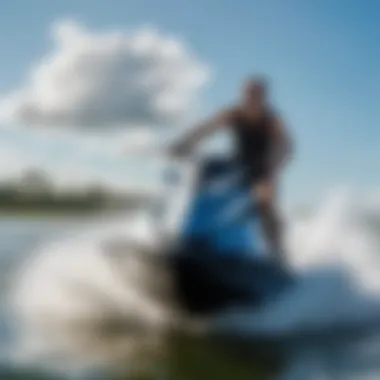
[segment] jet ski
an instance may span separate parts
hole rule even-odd
[[[200,316],[206,316],[230,308],[243,306],[258,307],[272,299],[293,284],[294,278],[282,265],[271,258],[266,249],[260,228],[257,209],[248,184],[244,179],[244,170],[237,161],[230,157],[226,159],[215,157],[210,157],[198,163],[191,182],[191,193],[187,200],[186,211],[182,212],[177,241],[172,250],[169,261],[174,280],[174,287],[181,305],[187,312]],[[178,172],[167,170],[165,182],[175,186],[181,181]],[[167,192],[167,196],[172,202],[172,197]]]

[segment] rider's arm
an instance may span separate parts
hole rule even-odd
[[[191,150],[195,145],[206,137],[220,130],[232,122],[234,117],[235,111],[231,109],[227,109],[220,112],[197,126],[188,134],[185,137],[175,144],[175,149],[180,150]]]
[[[292,139],[284,121],[281,117],[277,116],[273,116],[272,126],[274,146],[271,165],[274,173],[275,173],[282,169],[288,162],[293,154],[294,148]]]

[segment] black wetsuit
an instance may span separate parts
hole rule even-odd
[[[234,120],[232,127],[236,144],[238,160],[247,170],[247,179],[253,184],[268,177],[270,173],[270,157],[272,149],[272,120],[273,114],[270,110],[263,112],[263,115],[252,121],[246,117],[242,111],[237,111]]]

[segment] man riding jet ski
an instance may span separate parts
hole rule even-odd
[[[284,259],[280,226],[275,199],[278,173],[289,157],[291,149],[290,140],[280,117],[271,110],[268,104],[266,83],[260,79],[251,79],[244,85],[242,100],[240,104],[223,111],[200,126],[192,133],[174,146],[171,151],[177,157],[188,154],[202,138],[225,127],[229,127],[236,139],[238,153],[234,159],[211,160],[203,164],[197,180],[195,195],[181,234],[181,254],[175,255],[174,266],[177,272],[178,287],[187,304],[197,311],[208,311],[245,302],[262,302],[266,295],[275,293],[291,280],[282,265]],[[257,256],[264,251],[263,239],[268,247],[267,252],[275,261],[258,261]]]
[[[227,127],[232,134],[236,143],[237,158],[241,166],[245,167],[245,180],[250,189],[252,195],[257,203],[257,208],[265,237],[272,253],[280,259],[283,253],[280,222],[276,202],[278,175],[288,160],[292,149],[289,135],[281,118],[269,105],[266,83],[260,79],[250,79],[245,83],[242,94],[242,99],[239,104],[222,111],[199,126],[173,148],[173,153],[181,155],[190,151],[202,138]]]

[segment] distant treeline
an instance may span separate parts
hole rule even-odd
[[[133,208],[140,207],[150,201],[148,197],[137,193],[121,194],[116,193],[111,190],[99,185],[95,184],[85,189],[74,191],[58,191],[50,182],[46,176],[39,172],[27,172],[20,180],[6,183],[0,183],[0,211],[46,211],[50,210],[64,212],[79,212],[125,208]]]
[[[147,200],[141,197],[131,195],[121,198],[117,198],[109,196],[102,196],[98,195],[94,196],[90,194],[83,195],[77,194],[63,195],[37,194],[31,195],[14,192],[0,188],[0,210],[22,210],[35,209],[39,210],[46,209],[50,209],[66,211],[73,211],[116,208],[121,207],[132,208],[140,206],[147,202]]]

